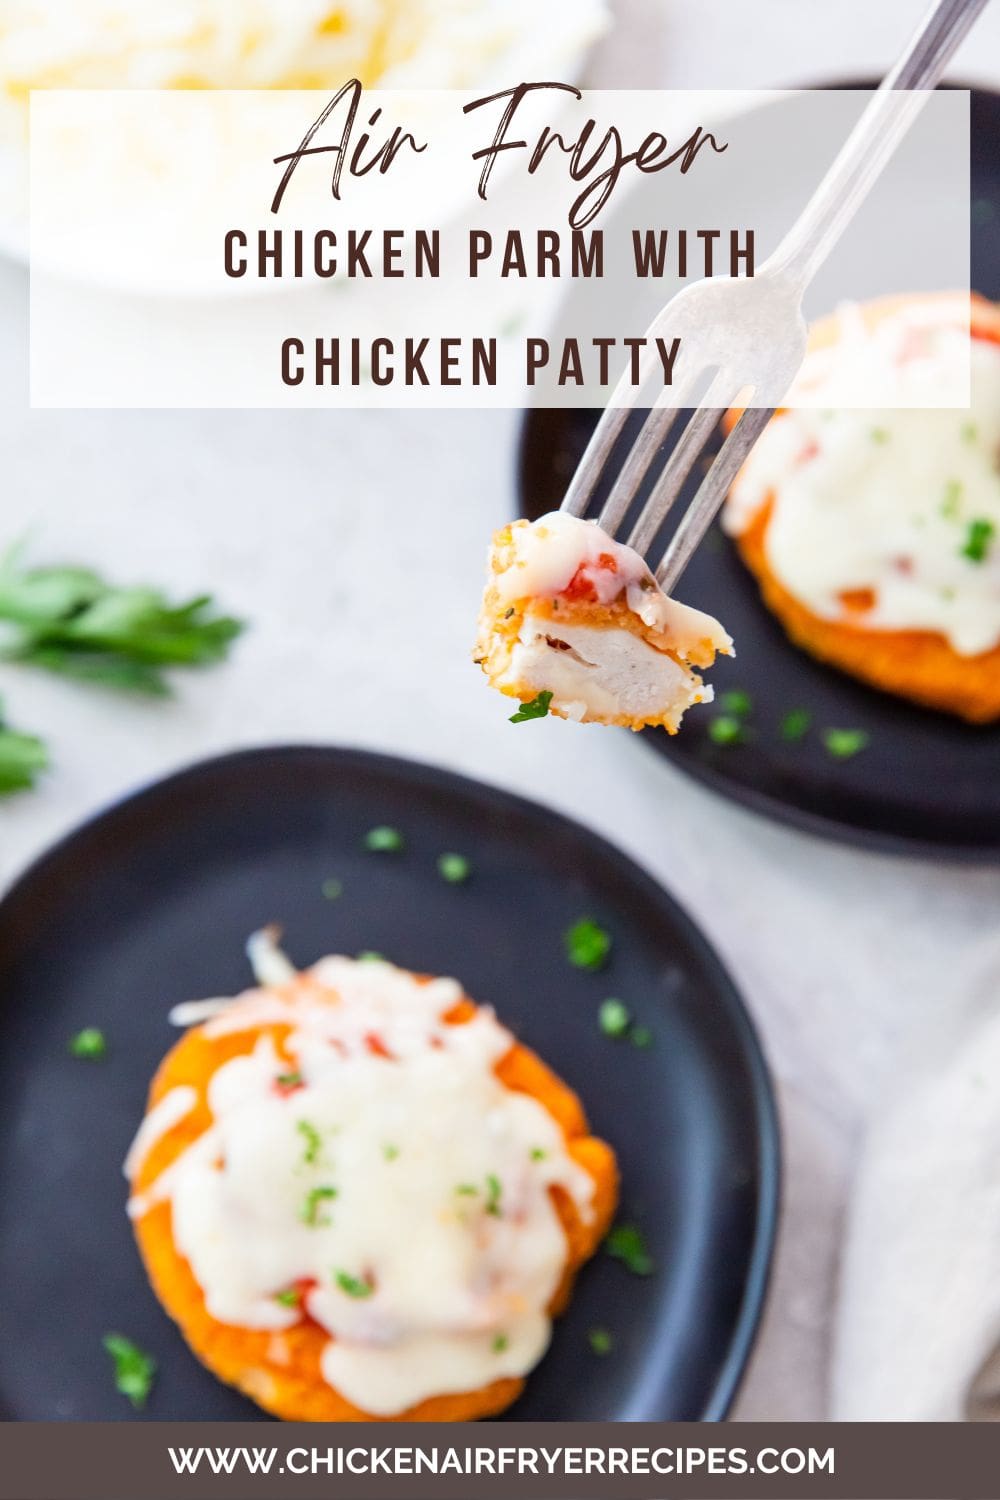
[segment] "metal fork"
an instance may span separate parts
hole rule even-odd
[[[756,276],[748,279],[706,279],[676,294],[647,329],[647,351],[656,336],[680,337],[675,383],[660,393],[617,474],[597,522],[612,536],[617,534],[680,409],[707,382],[707,386],[662,469],[626,542],[645,556],[723,413],[751,390],[758,404],[746,408],[724,441],[655,571],[660,586],[671,592],[717,512],[737,472],[790,385],[805,355],[806,331],[801,302],[807,286],[862,203],[988,0],[936,0],[894,68],[884,79],[800,217]],[[631,412],[637,408],[657,360],[651,355],[641,367],[637,385],[622,376],[569,485],[561,509],[583,517]]]

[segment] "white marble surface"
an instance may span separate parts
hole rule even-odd
[[[311,739],[384,748],[447,765],[530,794],[594,825],[662,879],[689,907],[733,970],[761,1029],[782,1095],[787,1157],[783,1233],[765,1328],[736,1411],[744,1418],[811,1418],[825,1415],[829,1327],[835,1299],[839,1226],[859,1136],[915,1037],[944,1012],[961,1013],[997,954],[1000,871],[952,868],[864,854],[784,830],[712,797],[624,735],[548,722],[514,732],[467,660],[486,537],[511,508],[516,413],[31,413],[26,403],[26,275],[0,264],[0,451],[3,463],[2,539],[32,530],[40,558],[93,559],[114,575],[158,580],[181,591],[208,587],[254,624],[228,666],[184,679],[171,703],[131,703],[3,667],[0,688],[13,721],[50,739],[57,767],[40,791],[0,806],[0,883],[7,883],[52,837],[124,790],[194,758],[240,744]],[[885,64],[921,8],[920,0],[830,4],[815,0],[700,0],[700,4],[631,0],[593,70],[601,84],[772,85],[873,70]],[[993,7],[956,76],[1000,75],[1000,7]]]

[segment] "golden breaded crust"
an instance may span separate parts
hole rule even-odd
[[[961,656],[946,637],[934,631],[867,629],[860,619],[834,622],[815,615],[779,581],[768,563],[766,539],[772,504],[763,506],[748,529],[735,539],[741,555],[760,586],[762,597],[794,642],[822,660],[879,689],[978,724],[1000,719],[1000,647],[974,657]],[[973,300],[972,327],[974,335],[1000,342],[1000,309],[976,296]],[[870,303],[861,310],[869,328],[911,299],[892,297]],[[837,338],[835,318],[820,321],[810,335],[811,348],[826,347]],[[739,414],[731,414],[727,421],[730,426]],[[780,411],[772,420],[782,420]]]
[[[237,1387],[273,1415],[288,1421],[463,1421],[494,1416],[516,1400],[524,1385],[523,1379],[503,1378],[480,1389],[430,1398],[392,1418],[377,1417],[353,1405],[323,1379],[320,1360],[331,1334],[307,1317],[287,1331],[252,1330],[225,1324],[211,1317],[189,1264],[174,1246],[170,1202],[160,1202],[134,1223],[135,1235],[155,1294],[178,1326],[195,1355],[225,1383]],[[590,1134],[579,1098],[532,1051],[516,1043],[498,1064],[495,1072],[508,1089],[534,1096],[563,1129],[569,1153],[594,1181],[593,1221],[583,1222],[572,1199],[556,1187],[550,1191],[567,1236],[567,1264],[550,1312],[557,1315],[568,1302],[576,1272],[598,1247],[614,1216],[619,1191],[616,1157],[608,1145]],[[207,1100],[208,1083],[222,1063],[251,1052],[262,1035],[269,1035],[282,1057],[289,1027],[269,1024],[247,1032],[209,1037],[202,1026],[187,1032],[167,1055],[154,1078],[147,1106],[150,1110],[169,1090],[185,1085],[195,1089],[198,1104],[152,1148],[137,1174],[133,1190],[140,1193],[213,1123]],[[464,998],[445,1019],[460,1025],[476,1013],[472,1002]]]

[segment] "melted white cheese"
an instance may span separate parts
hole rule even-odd
[[[593,1181],[568,1155],[560,1127],[536,1099],[505,1089],[493,1071],[513,1041],[489,1009],[480,1008],[467,1024],[448,1025],[443,1018],[463,993],[451,979],[424,983],[386,963],[327,958],[285,988],[252,990],[206,1024],[210,1036],[280,1021],[292,1027],[285,1045],[302,1084],[288,1088],[289,1065],[269,1038],[217,1069],[208,1089],[214,1125],[131,1205],[134,1215],[169,1197],[175,1245],[189,1262],[213,1317],[236,1326],[281,1331],[297,1323],[302,1312],[277,1300],[282,1291],[302,1286],[306,1311],[332,1336],[321,1361],[325,1378],[357,1406],[389,1417],[430,1396],[476,1388],[498,1378],[526,1374],[544,1353],[551,1329],[547,1309],[567,1262],[566,1238],[549,1190],[556,1183],[572,1196],[584,1218],[592,1214]]]
[[[971,409],[837,409],[837,400],[860,400],[867,382],[891,372],[902,402],[929,405],[969,355],[967,336],[945,304],[914,304],[866,332],[855,310],[847,312],[837,345],[808,357],[801,379],[813,399],[829,400],[829,409],[796,408],[779,416],[766,428],[735,484],[724,518],[728,530],[739,535],[769,499],[774,503],[764,539],[768,563],[778,580],[817,616],[885,630],[920,630],[940,633],[960,655],[974,656],[1000,645],[1000,345],[974,338],[971,349]],[[994,528],[981,562],[964,555],[976,522]],[[875,606],[861,615],[846,613],[842,595],[872,589]]]
[[[149,1153],[157,1143],[188,1115],[197,1103],[196,1091],[186,1085],[170,1090],[145,1117],[132,1143],[123,1165],[123,1170],[127,1178],[131,1179],[136,1175]]]
[[[629,608],[651,629],[669,634],[673,648],[684,658],[690,654],[697,664],[706,664],[698,652],[709,641],[715,651],[729,652],[732,640],[713,617],[665,596],[642,557],[633,549],[614,540],[595,523],[560,512],[552,512],[533,523],[518,522],[511,529],[512,559],[494,578],[500,600],[512,603],[528,599],[550,599],[563,595],[581,569],[599,604],[610,605],[624,595]]]

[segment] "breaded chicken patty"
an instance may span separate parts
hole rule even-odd
[[[1000,718],[1000,311],[979,297],[971,303],[956,294],[886,299],[841,313],[815,326],[805,372],[815,395],[830,390],[830,408],[784,410],[775,415],[733,487],[723,519],[769,606],[794,641],[820,659],[882,690],[981,724]],[[926,403],[908,410],[837,409],[836,393],[865,378],[866,361],[897,378],[902,398]],[[970,409],[927,409],[938,378],[943,386],[968,356],[967,329],[972,332]]]
[[[611,1148],[591,1135],[578,1096],[452,981],[421,979],[384,962],[325,959],[303,974],[247,992],[186,1033],[164,1060],[151,1086],[147,1118],[129,1163],[135,1233],[154,1291],[198,1358],[220,1378],[285,1420],[469,1420],[496,1415],[515,1400],[547,1344],[550,1320],[565,1307],[577,1272],[606,1234],[617,1200],[617,1167]]]

